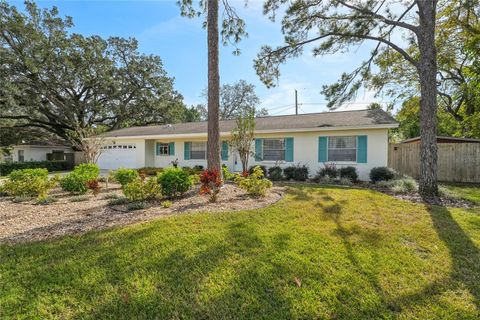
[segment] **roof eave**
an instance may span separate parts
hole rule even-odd
[[[326,127],[306,128],[279,129],[261,130],[255,130],[255,134],[287,133],[302,132],[314,132],[337,131],[357,130],[368,129],[389,129],[396,128],[400,125],[397,123],[392,124],[382,124],[359,126]],[[164,134],[142,135],[132,135],[104,136],[105,139],[155,139],[178,138],[195,138],[208,136],[206,132],[204,133],[194,133]],[[224,131],[219,133],[221,134],[219,135],[226,136],[230,135],[230,131],[226,132]]]

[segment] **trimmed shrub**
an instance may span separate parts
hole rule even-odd
[[[253,173],[247,176],[248,177],[238,176],[236,179],[238,186],[246,191],[250,195],[254,197],[264,197],[268,189],[272,187],[272,182],[269,180],[264,178],[264,174],[262,169],[259,165],[253,168]]]
[[[75,194],[85,194],[89,190],[87,185],[88,181],[97,180],[99,175],[100,170],[98,166],[94,164],[82,164],[74,168],[73,172],[63,177],[60,181],[60,185],[63,190]]]
[[[265,177],[266,176],[268,171],[267,170],[266,166],[260,165],[256,165],[258,166],[251,166],[249,169],[249,174],[253,174],[253,173],[255,169],[255,168],[259,167],[262,171],[263,175],[262,177]]]
[[[395,172],[391,169],[387,167],[375,167],[371,169],[370,174],[370,180],[375,183],[379,181],[388,181],[394,179],[395,175]]]
[[[319,169],[319,170],[316,177],[319,178],[327,177],[332,178],[334,179],[338,177],[339,173],[334,163],[325,163],[323,168]]]
[[[283,180],[282,168],[278,166],[273,166],[268,169],[268,178],[273,181],[278,181]]]
[[[295,175],[295,167],[293,166],[291,166],[283,169],[283,173],[285,177],[286,180],[293,180]]]
[[[304,165],[295,165],[297,166],[292,166],[288,167],[283,170],[285,178],[288,180],[302,181],[306,181],[308,178],[308,169],[309,168]]]
[[[299,166],[301,165],[297,165],[295,168],[294,175],[294,180],[297,181],[306,181],[308,178],[308,167],[305,165]]]
[[[155,198],[160,195],[160,187],[157,182],[155,176],[146,180],[137,179],[129,183],[122,187],[125,197],[131,201],[143,201]]]
[[[161,173],[157,175],[157,180],[161,187],[162,194],[170,198],[174,198],[182,195],[188,191],[193,185],[192,181],[187,173],[183,169],[179,168],[172,167],[168,167]]]
[[[124,187],[126,185],[138,179],[139,177],[139,172],[134,169],[120,168],[113,172],[114,179]]]
[[[86,164],[81,164],[75,167],[73,171],[75,173],[80,175],[86,179],[87,181],[90,180],[98,179],[100,172],[98,165],[94,164],[88,164],[84,163]]]
[[[70,173],[62,178],[60,181],[60,185],[62,189],[63,190],[69,192],[73,194],[83,194],[87,193],[88,189],[86,184],[88,180],[78,174],[72,173]]]
[[[38,168],[36,169],[31,169],[15,170],[10,173],[7,180],[4,184],[2,188],[8,194],[15,197],[39,197],[37,198],[47,197],[49,191],[54,188],[58,181],[58,176],[51,179],[48,178],[48,173],[47,169],[42,169]]]
[[[338,175],[339,173],[340,178],[344,178],[348,179],[352,182],[357,182],[358,180],[358,175],[357,170],[355,167],[351,166],[346,166],[348,167],[343,167],[338,170]]]
[[[236,175],[235,173],[230,172],[227,166],[226,165],[222,165],[222,172],[224,180],[229,181],[233,181],[235,179]]]
[[[56,171],[64,171],[71,170],[72,166],[70,162],[66,161],[27,161],[23,162],[12,162],[0,163],[0,176],[4,176],[10,174],[12,171],[17,170],[29,169],[42,168],[48,170],[49,172]]]
[[[151,167],[143,167],[135,170],[140,174],[138,175],[151,176],[156,176],[158,173],[163,171],[163,168]]]

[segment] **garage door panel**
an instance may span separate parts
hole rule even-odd
[[[136,168],[136,144],[117,144],[115,145],[107,145],[102,148],[102,152],[99,158],[98,162],[100,169],[117,169],[121,167],[128,168]]]

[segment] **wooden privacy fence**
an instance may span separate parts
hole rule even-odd
[[[457,182],[480,183],[480,143],[438,143],[438,177],[439,181],[450,182]],[[389,144],[388,166],[403,174],[411,176],[415,178],[419,178],[420,166],[420,143],[406,143],[404,144]]]

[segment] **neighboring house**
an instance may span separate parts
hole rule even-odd
[[[329,112],[295,115],[271,116],[256,118],[255,139],[252,143],[252,151],[256,154],[249,160],[249,166],[262,165],[269,167],[276,165],[283,167],[299,164],[308,166],[311,177],[327,162],[336,163],[338,167],[353,166],[357,168],[361,179],[367,180],[370,168],[387,165],[388,141],[388,129],[398,127],[397,122],[383,110],[359,110],[357,111]],[[172,161],[178,159],[179,165],[192,167],[196,165],[206,166],[207,134],[207,122],[194,122],[180,124],[127,128],[109,132],[103,135],[107,142],[99,159],[99,166],[103,169],[115,169],[121,167],[135,168],[144,167],[165,167],[171,165]],[[222,164],[227,165],[232,171],[241,171],[242,167],[237,154],[230,149],[228,142],[231,132],[236,126],[235,120],[220,120]]]
[[[480,143],[480,139],[467,138],[457,137],[453,137],[437,136],[437,143]],[[405,144],[419,144],[421,140],[421,137],[416,137],[414,138],[407,139],[405,140],[400,142],[400,143]]]
[[[13,146],[12,157],[15,162],[35,161],[58,160],[69,160],[73,159],[73,151],[71,147],[63,145],[51,145],[33,144],[35,145],[27,144],[22,144]]]

